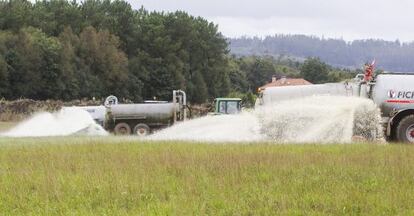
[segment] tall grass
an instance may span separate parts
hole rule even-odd
[[[145,142],[133,139],[97,138],[68,138],[12,139],[2,138],[0,142],[0,213],[7,215],[206,215],[273,215],[277,214],[300,215],[377,215],[414,214],[414,148],[406,145],[376,145],[372,144],[336,145],[273,145],[268,143],[256,144],[217,144],[178,142]]]

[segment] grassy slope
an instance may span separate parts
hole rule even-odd
[[[414,214],[414,147],[401,145],[369,145],[365,144],[347,145],[273,145],[266,144],[239,145],[216,145],[185,143],[169,143],[143,142],[127,140],[78,138],[18,139],[4,139],[0,140],[0,212],[11,215],[22,214],[73,214],[122,215],[126,214],[139,215],[214,215],[315,214],[362,214],[379,215]]]

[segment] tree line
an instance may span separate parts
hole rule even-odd
[[[170,13],[146,11],[143,7],[135,11],[128,2],[120,0],[86,0],[81,2],[61,0],[39,1],[33,2],[26,0],[0,0],[0,98],[12,99],[27,98],[40,100],[51,99],[69,100],[83,98],[103,98],[111,94],[116,95],[121,98],[136,101],[151,99],[170,100],[172,89],[182,89],[186,91],[191,102],[200,103],[219,97],[237,93],[255,93],[257,88],[269,81],[272,76],[276,74],[292,76],[301,76],[300,69],[302,64],[288,58],[277,58],[262,56],[237,57],[229,54],[229,42],[218,30],[218,26],[201,17],[195,17],[181,11]],[[331,73],[335,68],[328,68],[329,79],[316,81],[338,80],[348,76],[346,71]]]
[[[313,36],[297,35],[285,35],[281,34],[262,38],[255,37],[251,38],[246,37],[240,38],[235,38],[230,40],[230,47],[233,54],[238,55],[258,55],[289,56],[296,57],[300,59],[306,58],[310,56],[317,57],[331,65],[341,67],[358,68],[365,63],[376,59],[379,68],[390,71],[407,72],[414,71],[414,63],[412,60],[414,57],[414,42],[403,43],[399,41],[387,41],[378,39],[356,40],[349,42],[339,39],[326,39]]]
[[[225,71],[228,63],[227,40],[217,31],[217,26],[200,17],[194,17],[180,11],[173,13],[149,12],[142,8],[135,11],[126,1],[88,0],[82,2],[59,0],[30,2],[25,0],[0,1],[0,69],[1,85],[0,94],[6,98],[26,97],[36,99],[70,99],[82,97],[104,97],[111,94],[135,100],[154,98],[169,99],[172,89],[185,89],[192,100],[200,102],[209,98],[227,94],[230,88],[228,75]]]

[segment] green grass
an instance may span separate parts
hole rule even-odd
[[[255,144],[215,144],[168,142],[143,142],[130,139],[110,138],[72,138],[13,139],[5,138],[0,139],[0,211],[2,215],[263,215],[414,215],[414,147],[407,145],[384,145],[366,144],[344,145],[287,145]]]

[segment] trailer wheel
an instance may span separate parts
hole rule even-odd
[[[134,134],[142,137],[148,135],[150,133],[150,129],[148,125],[144,124],[140,123],[142,124],[137,124],[134,128]]]
[[[114,129],[114,133],[117,135],[127,135],[131,134],[131,129],[129,125],[127,123],[121,122],[116,125]]]
[[[407,142],[414,143],[414,115],[409,115],[405,117],[399,122],[399,123],[397,127],[396,134],[397,141],[402,142]]]

